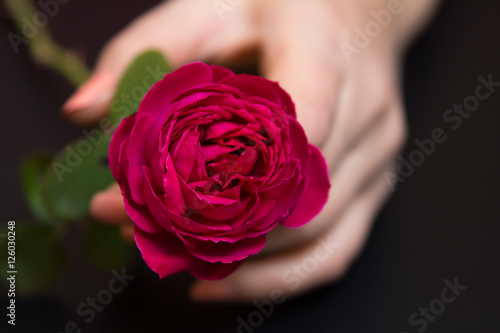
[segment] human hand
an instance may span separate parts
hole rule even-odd
[[[250,56],[258,54],[263,76],[276,81],[291,95],[296,104],[298,118],[307,133],[310,142],[320,147],[327,161],[332,185],[328,202],[322,212],[310,223],[298,229],[277,228],[270,233],[262,256],[249,259],[236,272],[221,281],[197,281],[192,290],[192,297],[199,300],[248,300],[269,298],[272,290],[278,289],[290,297],[335,280],[344,274],[362,247],[374,217],[390,190],[383,177],[384,171],[394,166],[395,157],[404,142],[405,130],[398,69],[404,39],[398,33],[401,29],[396,23],[378,36],[348,64],[338,45],[351,35],[353,26],[363,26],[370,18],[370,6],[347,1],[319,0],[304,1],[298,0],[253,1],[243,2],[221,20],[210,0],[178,0],[161,4],[138,19],[111,41],[103,51],[93,76],[64,106],[64,114],[76,123],[88,123],[105,116],[117,81],[128,62],[143,50],[153,48],[163,51],[174,67],[196,60],[221,64],[229,64],[245,61]],[[132,238],[132,224],[125,212],[120,191],[115,184],[107,191],[95,195],[91,205],[92,214],[98,219],[121,224],[126,238]],[[325,244],[332,244],[332,251],[325,250]],[[315,260],[315,266],[305,265]]]

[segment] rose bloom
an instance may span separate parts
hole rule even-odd
[[[286,227],[298,227],[312,219],[323,208],[330,187],[326,163],[318,148],[308,143],[305,133],[296,119],[294,105],[289,95],[276,83],[260,77],[245,74],[237,75],[225,68],[198,63],[192,63],[179,68],[154,85],[141,102],[137,113],[123,119],[113,136],[109,149],[110,166],[114,177],[121,188],[127,213],[135,224],[135,240],[145,261],[161,278],[186,270],[199,279],[220,279],[231,273],[248,257],[259,252],[266,244],[266,234],[279,224]]]

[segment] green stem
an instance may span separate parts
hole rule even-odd
[[[85,82],[90,75],[90,70],[84,62],[70,51],[54,41],[49,32],[45,27],[40,27],[36,35],[31,38],[27,38],[30,52],[34,61],[53,69],[64,77],[76,87]],[[10,13],[19,31],[22,31],[24,24],[23,18],[31,20],[37,11],[31,0],[3,0]]]

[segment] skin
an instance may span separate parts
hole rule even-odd
[[[176,0],[162,3],[137,19],[111,40],[103,50],[93,76],[63,105],[63,115],[76,124],[89,124],[105,116],[117,81],[127,64],[142,50],[156,48],[164,52],[175,68],[195,60],[225,65],[257,62],[262,75],[279,83],[289,93],[296,104],[298,121],[303,125],[310,142],[320,147],[327,161],[332,186],[326,206],[315,219],[303,227],[294,229],[278,227],[268,235],[268,241],[263,253],[248,260],[234,273],[221,281],[198,281],[192,286],[191,297],[196,300],[211,301],[249,301],[269,298],[273,290],[280,289],[289,298],[336,280],[344,275],[362,248],[377,213],[391,191],[383,173],[394,170],[396,157],[404,143],[407,134],[399,80],[400,65],[405,48],[430,18],[437,4],[436,0],[402,1],[403,11],[391,16],[391,22],[349,61],[340,48],[342,41],[353,45],[354,27],[364,28],[373,18],[369,12],[387,9],[389,0],[358,1],[346,0],[262,0],[242,1],[224,14],[224,21],[218,15],[211,0]],[[90,210],[96,219],[122,225],[124,238],[133,239],[132,223],[125,212],[119,187],[115,185],[93,197]],[[319,239],[335,242],[334,250],[318,259]],[[315,268],[305,273],[303,263],[316,260]],[[293,284],[288,278],[291,270],[297,279]]]

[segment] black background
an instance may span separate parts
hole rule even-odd
[[[469,287],[427,327],[426,332],[500,332],[499,244],[500,226],[499,192],[500,184],[499,125],[500,90],[494,93],[455,131],[443,119],[444,111],[474,93],[480,75],[500,81],[500,3],[494,0],[468,1],[449,0],[444,2],[433,24],[409,52],[404,68],[404,90],[410,130],[408,145],[402,156],[406,158],[416,147],[413,140],[428,138],[435,128],[443,128],[448,138],[398,189],[379,217],[362,255],[342,281],[276,307],[271,315],[253,332],[416,332],[418,327],[409,325],[408,316],[440,296],[444,279],[455,279]],[[71,252],[71,263],[67,271],[48,292],[36,298],[18,299],[16,332],[62,332],[67,321],[75,320],[85,332],[237,332],[238,317],[249,318],[256,306],[200,304],[191,303],[185,295],[192,280],[187,274],[180,274],[161,281],[139,260],[128,268],[137,278],[100,313],[92,323],[87,324],[74,312],[79,303],[106,286],[112,274],[96,270],[86,263],[77,249],[79,234],[73,231],[68,246]],[[58,115],[59,108],[72,91],[71,87],[56,75],[33,65],[24,46],[16,55],[5,36],[15,28],[3,11],[0,20],[0,124],[1,222],[31,218],[20,191],[19,167],[24,155],[42,148],[57,151],[82,131],[69,125]],[[83,54],[92,66],[99,50],[109,38],[134,17],[158,1],[130,1],[125,5],[123,1],[71,0],[50,22],[50,27],[59,41]],[[0,314],[0,327],[6,327],[6,315]],[[0,309],[7,305],[3,288]]]

